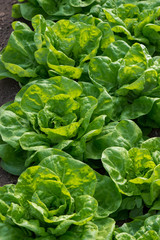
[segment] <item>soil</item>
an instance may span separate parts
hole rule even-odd
[[[12,31],[11,22],[12,24],[13,19],[11,16],[11,11],[12,5],[17,1],[15,0],[0,0],[0,51],[5,47],[8,41],[10,35]],[[0,106],[9,101],[15,100],[14,99],[14,98],[17,92],[19,91],[20,87],[19,87],[18,83],[11,79],[2,79],[4,80],[0,80]],[[17,177],[5,172],[0,166],[0,186],[11,183],[16,183],[17,179]]]

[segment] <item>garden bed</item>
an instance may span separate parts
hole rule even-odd
[[[12,25],[11,8],[16,1],[1,2],[2,7],[0,11],[0,51],[0,79],[10,77],[0,81],[0,116],[0,157],[2,158],[0,172],[0,201],[0,233],[2,240],[9,236],[9,240],[19,239],[54,240],[67,240],[79,239],[95,240],[102,239],[113,240],[132,239],[137,240],[160,239],[160,104],[160,53],[159,49],[160,33],[160,0],[154,2],[137,0],[111,0],[67,0],[63,1],[37,0],[19,0],[19,4],[14,5],[12,14],[16,18],[23,17],[28,20],[20,19]],[[32,20],[29,26],[23,23]],[[20,175],[18,181],[14,175]]]

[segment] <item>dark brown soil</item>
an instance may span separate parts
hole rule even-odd
[[[11,12],[12,4],[16,2],[16,0],[0,0],[0,51],[5,47],[8,41],[10,34],[12,30],[11,24],[13,20],[11,16]],[[11,101],[15,98],[14,97],[19,90],[20,89],[18,83],[11,79],[2,79],[4,80],[0,80],[0,106],[9,101]],[[0,186],[2,186],[9,183],[16,183],[17,179],[17,177],[9,174],[7,173],[0,167]]]
[[[17,1],[15,0],[0,0],[0,50],[6,46],[8,39],[12,30],[11,24],[13,20],[11,16],[11,11],[12,5]]]
[[[158,128],[154,129],[153,129],[149,135],[149,137],[152,137],[150,138],[155,137],[160,137],[160,129]]]

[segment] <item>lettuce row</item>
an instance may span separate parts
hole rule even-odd
[[[0,64],[1,74],[0,78],[8,77],[12,77],[24,85],[28,82],[40,78],[46,78],[59,75],[83,82],[91,82],[99,88],[104,88],[108,95],[106,93],[106,115],[112,121],[119,121],[125,119],[138,119],[139,124],[145,127],[159,127],[160,123],[157,117],[159,114],[159,56],[153,57],[149,54],[147,49],[143,44],[135,43],[130,46],[124,41],[116,39],[110,25],[106,22],[99,21],[95,18],[82,15],[73,16],[68,20],[61,20],[55,23],[44,19],[41,15],[37,15],[32,19],[33,31],[26,25],[16,21],[13,25],[15,30],[10,37],[7,47],[3,50]],[[147,120],[143,121],[144,115]]]
[[[24,169],[24,165],[27,158],[35,151],[52,147],[60,149],[68,149],[68,152],[73,156],[84,161],[84,155],[86,147],[86,142],[90,140],[95,136],[100,134],[105,124],[105,120],[106,116],[101,112],[100,104],[104,104],[105,99],[102,93],[91,84],[87,83],[84,83],[84,90],[79,84],[74,81],[64,77],[54,77],[54,78],[38,80],[30,83],[21,89],[21,90],[17,95],[15,101],[11,104],[2,106],[0,119],[1,145],[0,155],[4,161],[2,165],[4,169],[14,174],[20,174]],[[98,95],[102,99],[99,105],[98,101]],[[90,91],[90,96],[86,95]],[[91,91],[96,97],[91,95]],[[9,155],[5,155],[7,151]]]
[[[33,154],[37,151],[49,148],[61,149],[78,159],[87,162],[90,166],[95,165],[95,169],[101,167],[100,157],[104,149],[112,145],[125,147],[127,149],[138,145],[142,140],[142,132],[134,122],[125,120],[120,123],[116,122],[108,124],[109,119],[106,113],[108,94],[105,90],[96,87],[90,83],[79,83],[64,77],[54,77],[52,78],[33,81],[22,88],[16,97],[13,103],[2,106],[0,110],[0,133],[1,137],[0,154],[2,160],[2,167],[7,171],[13,174],[19,175],[24,169],[34,162]],[[129,135],[134,132],[132,139]],[[126,127],[130,130],[126,133]],[[88,159],[94,159],[93,161]]]
[[[123,226],[119,228],[117,228],[114,234],[116,236],[112,239],[119,240],[126,240],[124,239],[131,240],[158,240],[160,239],[159,235],[160,231],[159,226],[160,216],[158,213],[157,215],[149,216],[150,217],[145,217],[145,220],[140,218],[140,219],[136,218],[133,222],[129,223],[123,224]]]
[[[104,0],[103,1],[91,0],[62,0],[57,2],[56,0],[50,1],[52,0],[45,0],[47,1],[42,0],[38,0],[34,1],[30,0],[22,4],[16,4],[13,6],[12,13],[13,17],[17,18],[18,17],[22,16],[26,19],[29,20],[37,14],[41,14],[48,19],[55,20],[61,19],[62,18],[66,18],[80,12],[84,11],[87,13],[88,8],[100,2],[104,2]],[[18,1],[21,2],[25,2],[22,0]]]
[[[127,121],[123,121],[118,125],[117,130],[123,134],[125,141],[121,138],[118,139],[117,135],[114,136],[116,137],[115,142],[111,141],[109,146],[103,151],[101,160],[106,173],[103,169],[103,177],[109,175],[110,179],[114,182],[122,198],[121,204],[117,210],[113,213],[111,215],[116,221],[129,219],[139,218],[143,213],[147,209],[149,215],[155,214],[155,211],[160,211],[159,190],[160,190],[159,185],[159,171],[160,163],[159,158],[160,138],[158,137],[148,139],[139,143],[139,147],[133,147],[125,145],[127,142],[127,136],[130,137],[130,143],[134,144],[136,137],[135,139],[134,131],[122,131],[121,124],[125,125],[125,129],[129,128],[129,121],[127,126],[126,124]],[[58,154],[62,153],[60,150],[54,149],[44,149],[36,152],[32,157],[28,159],[28,163],[37,164],[42,162],[44,158],[49,158],[52,165],[52,156]],[[110,183],[105,190],[112,192],[113,196],[115,194]],[[100,196],[102,193],[101,199],[104,194],[105,196],[104,188],[102,192],[100,187],[96,193]],[[63,156],[67,157],[66,153],[63,154]],[[104,210],[102,208],[101,217]],[[109,139],[112,139],[110,134],[110,136]],[[112,210],[114,208],[110,206]],[[111,124],[110,129],[111,131]]]
[[[1,56],[0,69],[1,69],[0,78],[8,77],[12,77],[23,85],[24,85],[29,81],[38,77],[43,78],[47,78],[50,76],[55,76],[60,75],[68,77],[72,79],[78,79],[81,77],[83,69],[83,64],[91,58],[95,56],[99,47],[102,34],[101,30],[94,26],[89,25],[82,22],[76,23],[69,20],[61,20],[56,23],[50,21],[46,21],[41,15],[37,15],[32,20],[33,32],[26,24],[19,22],[14,22],[13,25],[14,30],[11,35],[7,46],[2,52]]]
[[[110,119],[114,121],[126,119],[134,119],[139,118],[139,123],[143,124],[143,118],[142,116],[146,115],[147,120],[144,124],[153,127],[159,127],[159,121],[156,115],[156,112],[158,115],[159,103],[159,88],[160,90],[159,81],[159,56],[153,58],[150,56],[145,46],[141,44],[137,43],[133,44],[130,48],[123,40],[119,40],[111,43],[105,50],[103,55],[99,56],[93,57],[89,63],[89,74],[92,81],[96,86],[102,86],[106,89],[108,93],[108,97],[110,101],[110,106],[108,107],[107,114],[110,118]]]
[[[26,1],[22,0],[18,0],[18,3],[13,5],[12,11],[12,15],[15,19],[16,18],[22,17],[28,20],[31,20],[35,15],[39,14],[44,15],[45,19],[54,20],[65,19],[78,13],[82,13],[82,12],[86,15],[92,14],[99,15],[100,8],[104,7],[107,8],[113,8],[118,6],[122,3],[124,3],[124,0],[71,0],[61,0],[57,2],[57,0],[34,0],[36,1],[30,0]],[[128,0],[126,1],[128,2],[132,2],[134,1]]]
[[[127,151],[124,147],[110,147],[104,150],[102,157],[102,163],[105,169],[111,178],[115,183],[123,197],[122,203],[118,211],[114,215],[114,219],[121,220],[129,218],[134,218],[143,215],[143,212],[147,206],[150,214],[152,214],[160,209],[159,200],[159,177],[160,179],[159,172],[160,164],[159,157],[160,137],[154,137],[142,142],[140,146],[132,148]]]
[[[109,23],[114,33],[117,40],[123,39],[127,42],[137,42],[145,44],[149,50],[151,54],[159,51],[159,18],[160,14],[159,9],[159,0],[154,1],[149,0],[145,1],[131,0],[124,1],[124,0],[86,0],[81,1],[65,0],[59,1],[43,0],[35,0],[37,1],[28,0],[28,3],[21,0],[19,4],[15,4],[13,7],[12,15],[17,18],[22,16],[28,20],[31,20],[35,15],[39,14],[43,15],[47,19],[54,20],[58,20],[70,17],[78,13],[82,13],[86,15],[92,15],[97,18],[105,22]]]
[[[28,168],[26,171],[21,174],[16,185],[6,185],[0,188],[0,210],[1,208],[0,223],[1,239],[4,240],[7,234],[9,239],[13,240],[18,237],[21,239],[75,239],[75,235],[77,239],[95,239],[95,240],[107,238],[108,239],[112,239],[113,232],[115,225],[114,219],[108,218],[108,215],[117,210],[121,202],[121,196],[118,191],[116,186],[109,177],[97,175],[97,178],[94,171],[87,165],[70,157],[64,157],[62,152],[59,154],[44,158],[40,165]],[[110,185],[112,191],[106,186]],[[113,202],[113,195],[116,196]]]
[[[48,149],[36,153],[37,157],[43,159],[39,165],[29,168],[21,174],[16,185],[6,185],[0,188],[0,207],[1,211],[0,218],[0,229],[2,232],[2,240],[9,234],[9,239],[13,240],[17,238],[24,239],[56,239],[62,240],[67,238],[73,240],[76,236],[79,240],[83,238],[96,240],[103,239],[130,239],[132,240],[159,239],[159,213],[155,214],[159,209],[159,162],[157,156],[159,156],[159,146],[160,142],[159,138],[154,138],[143,141],[139,148],[132,148],[128,151],[121,147],[111,147],[106,149],[103,153],[102,158],[102,162],[110,177],[96,173],[87,165],[73,158],[60,150]],[[113,219],[119,219],[118,215],[124,216],[124,211],[129,212],[133,221],[125,224],[118,228]],[[148,213],[142,217],[144,205],[150,208]]]
[[[136,2],[131,1],[128,3],[125,1],[120,5],[116,7],[112,7],[108,9],[104,7],[103,10],[103,14],[106,16],[103,16],[103,21],[107,21],[110,24],[111,28],[115,35],[116,40],[123,40],[129,43],[137,42],[145,44],[149,51],[151,55],[156,54],[157,56],[159,49],[159,13],[160,15],[159,8],[159,0],[155,1],[134,1]]]
[[[158,0],[153,1],[149,0],[144,1],[130,0],[125,1],[121,0],[105,1],[104,5],[99,4],[92,7],[88,15],[100,20],[105,24],[109,25],[114,35],[114,40],[122,40],[131,45],[136,42],[139,43],[144,44],[147,48],[149,52],[152,56],[155,55],[159,55],[159,36],[160,38],[159,31],[160,31],[159,26],[159,21],[160,13],[159,9],[160,1]]]

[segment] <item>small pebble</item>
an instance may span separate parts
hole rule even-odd
[[[4,17],[5,15],[5,13],[4,12],[0,12],[0,17]]]

